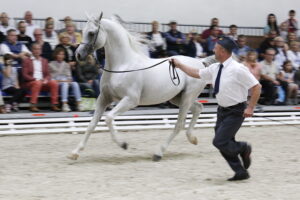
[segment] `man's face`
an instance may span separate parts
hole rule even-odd
[[[47,25],[46,29],[45,27],[45,31],[47,34],[51,34],[54,28],[54,26],[52,25]]]
[[[14,31],[10,32],[7,36],[7,40],[11,43],[15,44],[17,41],[17,35],[16,31]]]
[[[32,13],[28,11],[25,13],[25,14],[24,18],[26,22],[27,22],[31,23],[32,19]]]
[[[34,45],[32,49],[32,52],[33,56],[37,57],[40,56],[42,51],[41,52],[41,47],[38,45]]]
[[[24,34],[26,31],[26,24],[24,23],[20,23],[18,27],[19,32],[22,34]]]
[[[41,30],[35,30],[34,33],[34,37],[36,41],[41,41],[42,39],[42,35],[43,35]]]
[[[219,20],[217,19],[213,19],[211,25],[215,25],[218,26],[219,22]]]
[[[283,47],[284,45],[284,40],[282,39],[276,39],[275,42],[276,47]]]
[[[7,26],[9,21],[9,18],[7,14],[6,13],[2,13],[1,18],[1,24]]]
[[[171,24],[170,25],[171,30],[175,31],[176,29],[177,31],[177,24],[173,23]]]
[[[237,28],[236,27],[232,27],[231,29],[230,27],[230,33],[234,35],[237,34]]]
[[[219,61],[220,61],[221,55],[224,50],[217,42],[213,50],[215,54],[216,59]]]
[[[238,41],[237,42],[239,47],[244,47],[246,44],[246,38],[241,37],[243,38],[238,38]]]
[[[265,56],[265,60],[269,62],[272,62],[275,56],[275,51],[273,50],[268,50],[267,52],[266,50]]]
[[[289,13],[289,15],[290,19],[294,19],[295,17],[295,13]]]
[[[153,23],[152,26],[152,30],[154,31],[158,31],[159,26],[158,23]]]

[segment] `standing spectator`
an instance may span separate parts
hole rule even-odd
[[[52,59],[52,49],[49,43],[44,41],[43,40],[43,33],[41,29],[35,29],[34,32],[35,43],[38,43],[42,48],[42,52],[41,56],[44,58],[45,58],[49,61],[53,60]]]
[[[287,51],[287,55],[289,61],[290,60],[294,69],[299,70],[300,68],[300,43],[296,41],[292,41],[294,42],[291,42],[290,46],[290,50]]]
[[[279,68],[274,61],[274,58],[276,53],[274,49],[267,49],[264,55],[265,55],[265,59],[259,63],[262,65],[262,71],[261,80],[260,82],[262,86],[264,93],[264,104],[268,105],[277,103],[275,101],[277,94],[277,88],[281,89],[283,89],[278,87],[280,87],[280,83],[277,79],[279,74]],[[278,104],[284,104],[284,97],[279,97],[281,98],[278,102]]]
[[[276,51],[275,62],[276,62],[278,66],[282,66],[284,62],[288,59],[287,54],[288,49],[288,45],[285,43],[283,38],[279,36],[274,39],[275,43]]]
[[[280,34],[277,23],[276,16],[272,13],[268,15],[267,20],[267,24],[264,28],[264,33],[266,37],[267,37],[270,32],[271,31],[275,31],[278,36]]]
[[[194,31],[193,30],[190,34],[189,33],[190,37],[189,41],[187,45],[187,56],[198,58],[202,58],[206,56],[206,53],[205,53],[203,48],[198,39],[199,37],[198,33]]]
[[[55,47],[57,44],[58,46],[59,41],[58,40],[58,36],[56,32],[54,30],[54,25],[51,23],[46,23],[45,26],[45,28],[43,32],[43,39],[44,41],[49,43],[52,49],[53,51]]]
[[[165,33],[167,44],[167,51],[169,56],[180,55],[184,55],[185,53],[185,47],[186,39],[185,35],[181,32],[177,30],[177,22],[173,21],[168,25],[170,25],[170,29],[169,31]]]
[[[76,28],[75,29],[75,24],[71,22],[70,22],[66,24],[66,31],[60,34],[67,34],[70,38],[70,42],[72,46],[76,47],[81,43],[82,39],[81,33],[75,32]]]
[[[34,34],[33,34],[35,29],[39,29],[40,27],[32,23],[33,16],[31,11],[26,11],[24,15],[24,19],[27,25],[26,30],[26,36],[27,34],[30,38],[31,37],[32,40],[34,40]]]
[[[7,31],[7,40],[1,44],[1,51],[3,55],[8,54],[10,54],[11,55],[13,59],[13,63],[12,64],[13,66],[18,68],[18,72],[20,77],[21,60],[31,56],[31,53],[25,45],[17,41],[17,35],[16,30],[12,29],[11,29]]]
[[[250,51],[248,51],[246,55],[245,61],[242,63],[246,66],[247,66],[250,71],[259,82],[261,78],[261,72],[262,68],[261,64],[257,62],[258,55],[256,51],[252,50]]]
[[[18,105],[22,100],[25,93],[20,87],[18,79],[18,75],[17,70],[16,68],[12,66],[12,56],[9,54],[5,54],[4,57],[4,64],[3,73],[2,88],[4,92],[10,95],[12,95],[12,97],[5,106],[6,112],[10,114],[11,110],[15,111],[18,111]]]
[[[8,13],[3,12],[2,14],[1,12],[0,19],[1,23],[0,27],[0,31],[5,35],[7,35],[7,31],[11,29],[15,30],[15,28],[14,27],[9,25],[9,18],[7,14]]]
[[[297,84],[295,83],[294,82],[295,71],[290,61],[285,61],[283,64],[283,69],[280,73],[280,79],[283,81],[287,82],[288,86],[288,91],[287,95],[288,101],[286,102],[290,105],[296,105],[298,102],[297,97],[297,93],[299,88]]]
[[[289,13],[289,19],[286,20],[286,21],[288,25],[288,32],[297,33],[298,27],[298,23],[295,17],[296,13],[296,11],[294,10],[290,10]]]
[[[212,25],[211,30],[211,35],[206,39],[206,43],[205,48],[206,46],[206,52],[208,56],[212,55],[215,53],[213,52],[216,42],[218,41],[219,31],[219,27],[215,25]]]
[[[51,79],[49,72],[48,61],[41,57],[42,48],[39,44],[35,43],[32,46],[32,51],[33,57],[25,59],[22,64],[22,73],[24,81],[23,88],[31,90],[31,96],[30,101],[31,105],[29,110],[33,112],[38,112],[39,110],[37,106],[38,98],[40,91],[50,91],[51,95],[51,110],[56,111],[60,111],[57,105],[58,103],[58,85],[57,81]]]
[[[96,65],[95,60],[92,55],[88,55],[86,62],[81,62],[77,68],[77,79],[79,83],[82,93],[85,95],[93,96],[97,98],[100,93],[99,82],[101,75],[99,72],[99,67]],[[92,94],[90,94],[90,91],[92,91]]]
[[[18,24],[18,29],[19,33],[18,37],[18,41],[25,45],[26,45],[27,48],[30,48],[32,43],[33,43],[32,39],[30,38],[32,37],[30,37],[25,34],[26,32],[26,23],[23,21],[19,21]]]
[[[71,69],[69,64],[64,61],[65,55],[65,50],[61,48],[57,48],[54,52],[53,57],[55,57],[53,61],[49,63],[50,74],[51,74],[53,80],[56,80],[59,84],[61,93],[62,109],[65,113],[71,111],[70,106],[69,108],[68,101],[69,87],[71,87],[73,92],[74,93],[77,105],[77,109],[78,111],[82,111],[81,100],[81,94],[80,89],[78,83],[73,81],[73,79],[71,75]]]
[[[152,31],[147,33],[147,37],[150,41],[150,56],[153,58],[157,58],[166,57],[166,46],[165,35],[164,33],[159,31],[159,24],[157,21],[153,21],[152,24]]]
[[[70,41],[70,37],[65,33],[61,33],[59,37],[60,41],[60,43],[55,47],[58,48],[63,48],[65,51],[65,58],[64,60],[70,65],[72,70],[72,74],[73,76],[75,75],[76,63],[75,53],[76,49],[75,47],[71,45]]]
[[[238,36],[237,31],[238,27],[237,26],[233,24],[234,25],[230,25],[229,28],[229,33],[226,35],[229,36],[231,38],[235,41],[239,40],[238,39]]]
[[[237,42],[237,46],[233,51],[239,59],[241,63],[242,62],[243,62],[246,56],[246,55],[251,49],[250,47],[246,45],[247,41],[247,39],[245,35],[239,35],[238,38]]]
[[[203,31],[201,35],[202,39],[206,39],[210,36],[212,31],[214,30],[212,29],[216,26],[219,27],[219,19],[217,18],[212,18],[211,21],[210,28]],[[223,34],[223,32],[220,28],[218,31],[218,36],[224,35]]]
[[[285,40],[283,41],[287,42],[288,30],[288,23],[286,22],[282,22],[280,25],[280,36]]]

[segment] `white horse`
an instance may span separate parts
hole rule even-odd
[[[113,102],[118,102],[114,108],[107,113],[105,121],[111,133],[112,140],[124,149],[127,149],[127,143],[118,138],[117,132],[113,125],[113,121],[115,117],[139,105],[151,105],[169,101],[179,107],[178,121],[173,132],[168,138],[165,143],[160,146],[153,156],[154,161],[160,160],[173,138],[184,128],[186,116],[190,109],[192,113],[192,119],[186,133],[188,140],[193,144],[197,145],[197,138],[192,134],[192,130],[204,106],[195,100],[204,88],[206,84],[205,80],[191,78],[179,70],[178,73],[181,83],[177,86],[172,83],[169,73],[169,62],[165,62],[150,69],[139,71],[124,73],[116,73],[104,72],[101,79],[101,93],[97,100],[94,115],[86,131],[83,139],[68,157],[75,160],[79,157],[79,152],[85,148],[88,139],[107,107]],[[77,59],[85,59],[88,54],[100,48],[104,47],[106,56],[105,69],[109,70],[118,71],[134,70],[151,66],[163,61],[163,59],[152,59],[144,55],[140,47],[141,45],[137,38],[124,28],[121,21],[118,18],[101,20],[101,16],[100,19],[90,18],[89,19],[83,31],[83,42],[78,48],[76,52]],[[194,67],[203,68],[205,62],[209,63],[216,62],[213,58],[202,60],[184,56],[174,56],[180,61]]]

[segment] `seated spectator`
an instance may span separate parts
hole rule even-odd
[[[44,41],[49,43],[51,47],[52,50],[54,50],[56,46],[59,42],[57,33],[54,30],[54,26],[51,22],[45,24],[45,28],[43,32],[43,39]]]
[[[275,100],[277,96],[277,90],[280,91],[285,87],[285,92],[287,88],[287,85],[280,85],[284,83],[277,80],[279,73],[279,68],[274,61],[275,54],[275,50],[270,48],[271,49],[267,49],[264,55],[265,55],[265,59],[259,63],[262,65],[261,77],[261,81],[260,82],[262,86],[264,93],[264,100],[263,104],[269,105],[272,104],[276,104],[281,105],[285,104],[285,95],[281,96],[279,96],[279,98],[276,103],[276,101]]]
[[[13,61],[12,65],[15,67],[17,67],[19,76],[19,81],[21,78],[21,61],[26,58],[31,56],[31,53],[26,46],[18,41],[17,40],[17,34],[15,30],[13,29],[7,31],[7,40],[1,44],[1,52],[3,55],[8,54],[12,55]]]
[[[30,49],[31,45],[33,42],[31,38],[32,37],[30,37],[25,34],[26,32],[26,23],[23,21],[19,21],[18,24],[18,29],[19,33],[18,37],[18,41],[25,45],[26,45],[27,48]]]
[[[234,25],[230,25],[229,28],[229,33],[226,35],[228,36],[234,40],[237,41],[238,40],[238,36],[237,31],[238,27],[237,26],[233,24]]]
[[[270,33],[269,33],[267,38],[263,41],[262,42],[259,47],[258,51],[259,55],[259,60],[265,59],[264,58],[264,53],[265,53],[267,49],[273,48],[274,50],[276,49],[275,44],[275,43],[274,39],[277,35],[275,31],[270,31]]]
[[[295,33],[296,35],[298,28],[298,23],[295,17],[296,15],[296,14],[295,10],[290,10],[289,13],[289,20],[288,18],[285,22],[288,24],[288,32]]]
[[[32,23],[33,16],[31,11],[26,11],[24,15],[24,19],[27,25],[26,28],[26,32],[25,34],[29,36],[29,38],[30,36],[33,41],[34,39],[34,34],[33,34],[35,29],[40,29],[40,27],[39,26]]]
[[[300,43],[296,41],[292,41],[294,42],[291,42],[290,46],[290,50],[287,51],[287,55],[289,61],[290,60],[294,69],[299,70],[300,68]]]
[[[55,21],[53,17],[47,17],[45,20],[45,26],[48,24],[52,24],[53,25],[53,29],[54,29],[55,23]]]
[[[0,90],[0,114],[5,114],[6,112],[3,99],[2,94],[1,87]],[[0,62],[0,71],[2,71],[2,65]],[[0,73],[1,76],[0,77],[1,79],[2,77],[1,78],[2,74]]]
[[[252,50],[251,50],[247,52],[245,60],[243,63],[250,71],[255,77],[259,82],[261,78],[261,71],[262,67],[260,63],[257,62],[258,55],[256,51]]]
[[[39,44],[35,43],[32,46],[32,52],[33,56],[24,60],[22,64],[22,73],[24,82],[22,87],[31,91],[31,96],[30,101],[31,105],[29,110],[33,112],[38,112],[39,110],[37,106],[38,98],[40,91],[50,91],[51,95],[50,94],[51,100],[51,110],[56,111],[61,111],[58,107],[58,84],[56,80],[51,80],[49,72],[48,61],[41,57],[42,48]]]
[[[7,14],[8,13],[3,12],[2,14],[1,12],[0,19],[1,23],[0,28],[0,32],[1,32],[5,35],[7,35],[7,31],[12,29],[15,30],[15,28],[14,27],[9,25],[9,18]]]
[[[19,110],[18,105],[22,100],[25,94],[24,90],[20,88],[18,77],[17,68],[13,67],[12,64],[12,56],[9,54],[5,54],[4,57],[3,77],[2,82],[2,90],[6,93],[12,96],[13,97],[9,100],[5,106],[6,113],[10,113],[12,111],[17,111]]]
[[[69,87],[71,87],[75,97],[77,108],[78,111],[82,111],[81,100],[81,92],[78,83],[73,81],[73,79],[71,75],[71,70],[70,65],[66,62],[64,61],[65,55],[65,50],[61,48],[57,48],[54,52],[54,60],[49,63],[50,74],[53,80],[56,80],[59,84],[61,96],[62,106],[62,111],[67,112],[71,111],[71,110],[68,104]]]
[[[287,36],[287,44],[290,46],[293,41],[297,41],[297,37],[296,33],[292,32],[289,32]]]
[[[43,33],[41,29],[35,29],[34,32],[35,43],[38,43],[42,48],[42,53],[41,55],[44,59],[45,58],[49,61],[53,60],[52,59],[52,54],[53,52],[51,47],[49,43],[44,41],[43,40]]]
[[[165,34],[167,45],[167,52],[169,56],[180,55],[185,55],[185,49],[186,39],[185,35],[181,32],[177,30],[177,22],[173,21],[169,23],[170,27],[170,30],[167,32]]]
[[[288,30],[288,26],[287,22],[282,22],[280,25],[279,32],[280,30],[280,36],[285,40],[283,41],[287,42]]]
[[[81,43],[82,39],[81,33],[75,32],[76,28],[75,29],[75,24],[70,22],[66,24],[66,31],[59,34],[67,34],[70,38],[70,44],[75,47],[79,47],[77,46]]]
[[[65,58],[64,60],[71,66],[72,72],[73,77],[75,74],[76,64],[76,60],[75,55],[76,47],[72,46],[70,42],[70,37],[65,33],[63,33],[59,35],[59,37],[60,43],[55,47],[58,48],[63,48],[65,51]]]
[[[278,66],[282,66],[285,61],[287,61],[288,57],[287,58],[288,45],[285,43],[283,38],[279,36],[274,39],[275,43],[276,51],[275,62],[276,62]]]
[[[295,71],[290,61],[285,61],[283,64],[283,69],[280,73],[280,79],[288,83],[288,88],[287,99],[288,97],[287,103],[290,105],[296,105],[298,102],[297,98],[297,94],[299,87],[294,81]]]
[[[206,40],[206,46],[205,44],[206,49],[205,50],[208,56],[213,55],[214,53],[213,51],[216,43],[218,40],[219,34],[220,30],[219,32],[219,27],[215,25],[213,25],[211,29],[211,34]]]
[[[199,41],[199,36],[197,32],[194,31],[189,34],[190,36],[190,38],[186,48],[187,56],[198,58],[204,58],[206,55],[202,46]]]
[[[157,21],[153,21],[152,24],[152,31],[147,33],[147,37],[150,41],[149,47],[150,49],[150,57],[155,58],[159,58],[166,57],[166,46],[165,35],[164,33],[159,31],[159,24]]]
[[[267,24],[264,28],[264,33],[265,37],[268,37],[268,35],[270,32],[271,31],[275,31],[278,36],[280,34],[277,23],[276,16],[272,13],[268,15],[267,20]]]
[[[77,68],[77,79],[79,83],[81,90],[85,97],[86,96],[92,96],[97,98],[100,93],[99,83],[100,75],[101,75],[99,72],[99,67],[96,65],[95,60],[92,55],[88,55],[86,62],[81,62]],[[92,95],[91,93],[92,91]]]
[[[300,69],[299,69],[295,71],[294,77],[294,81],[298,86],[299,89],[300,87]]]
[[[211,21],[210,28],[203,31],[201,35],[202,39],[207,39],[211,34],[211,32],[215,26],[219,27],[219,19],[217,18],[212,18]],[[220,36],[224,34],[222,30],[220,29],[218,29],[218,36]]]
[[[237,42],[237,46],[233,51],[234,54],[238,57],[240,62],[243,62],[246,56],[246,55],[251,49],[250,47],[246,45],[247,41],[247,39],[245,35],[239,35],[238,38]]]

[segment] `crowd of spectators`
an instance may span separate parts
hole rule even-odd
[[[88,96],[96,98],[99,94],[99,84],[101,76],[100,63],[104,63],[104,55],[103,50],[98,50],[93,57],[91,54],[85,62],[77,62],[75,58],[75,52],[82,39],[82,32],[78,30],[70,17],[64,17],[64,29],[56,29],[54,19],[50,17],[46,18],[44,28],[33,23],[33,12],[27,11],[24,15],[24,19],[19,21],[15,26],[11,25],[8,14],[3,12],[0,16],[0,59],[1,72],[0,113],[15,111],[19,110],[18,106],[20,102],[24,101],[24,97],[29,97],[30,111],[38,112],[38,98],[42,91],[50,92],[51,102],[51,111],[71,111],[69,99],[74,101],[76,110],[81,111],[82,96]],[[247,41],[247,35],[238,35],[239,29],[237,25],[230,25],[228,33],[224,33],[220,27],[218,18],[212,18],[210,27],[201,33],[192,30],[188,33],[184,33],[178,30],[176,21],[171,21],[169,25],[170,29],[166,32],[160,32],[159,27],[159,22],[153,21],[151,31],[145,34],[149,40],[148,48],[150,58],[160,58],[177,55],[184,55],[197,58],[202,58],[214,54],[213,49],[219,37],[225,34],[233,38],[237,42],[237,47],[234,51],[234,57],[245,64],[261,83],[263,87],[263,97],[261,103],[271,105],[298,104],[297,95],[300,84],[300,49],[299,40],[297,36],[298,24],[295,10],[290,10],[288,19],[279,25],[275,14],[268,14],[264,31],[264,39],[258,48],[254,49]],[[3,102],[2,94],[12,96]]]

